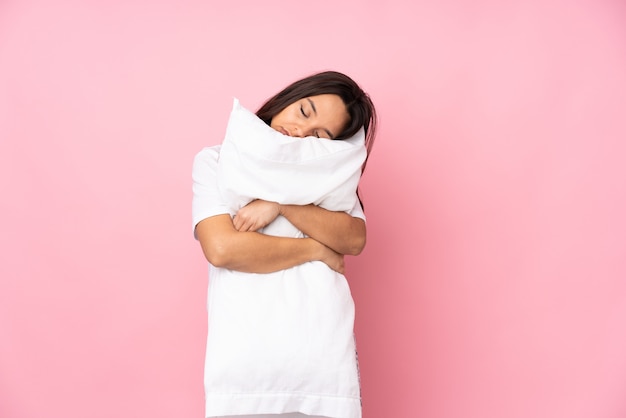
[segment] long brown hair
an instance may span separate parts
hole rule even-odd
[[[272,118],[289,105],[303,98],[324,94],[333,94],[338,95],[346,106],[350,119],[343,131],[337,136],[337,140],[350,138],[357,133],[362,126],[365,132],[365,145],[368,157],[373,145],[376,133],[377,119],[375,108],[369,96],[349,77],[344,74],[334,71],[324,71],[294,82],[265,102],[255,114],[267,124],[270,125]],[[364,170],[367,160],[367,156],[362,168]]]

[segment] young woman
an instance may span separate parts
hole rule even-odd
[[[322,261],[344,281],[344,255],[358,255],[365,246],[366,230],[363,211],[359,201],[349,212],[335,212],[313,205],[287,205],[256,199],[232,216],[220,195],[216,182],[216,175],[220,146],[203,149],[196,157],[193,170],[194,186],[193,214],[194,232],[210,265],[209,301],[222,297],[221,288],[212,288],[211,281],[222,271],[229,270],[246,273],[256,281],[255,286],[264,286],[263,281],[275,272],[280,272],[309,262]],[[376,113],[370,98],[352,79],[341,73],[329,71],[313,75],[293,83],[270,99],[255,114],[274,130],[292,137],[313,136],[330,140],[351,139],[362,127],[365,132],[365,146],[369,155],[376,132]],[[259,387],[247,388],[243,381],[240,388],[231,382],[225,392],[205,382],[207,393],[207,417],[229,416],[250,417],[325,417],[348,418],[360,417],[360,397],[346,394],[342,382],[334,383],[345,378],[345,374],[336,374],[331,370],[320,370],[334,387],[311,392],[306,379],[318,379],[309,372],[298,377],[299,365],[288,370],[267,370],[259,362],[246,365],[251,377],[241,376],[236,379],[254,381]],[[270,330],[243,345],[261,344],[265,351],[275,352],[288,363],[300,355],[283,348],[291,345],[265,341],[264,335],[273,334],[272,327],[281,328],[285,326],[281,321],[275,324],[262,324]],[[300,239],[268,235],[256,232],[273,222],[280,215],[304,234]],[[295,332],[303,342],[297,352],[314,350],[317,328],[296,327]],[[286,304],[301,299],[308,302],[297,306],[305,309],[311,301],[305,293],[290,297]],[[211,345],[217,342],[211,340],[211,314],[220,315],[210,311],[207,361]],[[336,303],[333,295],[322,296],[318,304]],[[276,308],[256,306],[257,312],[249,312],[251,321],[255,320],[259,310]],[[243,357],[254,357],[254,348],[244,352],[233,346],[234,351],[249,353]],[[356,351],[353,360],[348,370],[356,371]],[[236,367],[221,363],[227,372]],[[234,359],[235,363],[245,364],[246,359]],[[228,327],[237,327],[239,323],[233,320]],[[320,321],[334,321],[321,315]],[[347,344],[340,336],[337,344]],[[325,357],[321,354],[317,357],[301,357],[305,359]],[[251,332],[242,328],[241,335]],[[328,366],[318,364],[321,369]]]

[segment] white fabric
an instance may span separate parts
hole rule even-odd
[[[312,203],[330,210],[347,211],[353,207],[357,199],[355,192],[361,175],[361,167],[366,157],[363,128],[352,138],[344,140],[330,140],[313,137],[297,138],[284,135],[268,126],[253,113],[246,109],[235,99],[220,153],[220,162],[218,168],[218,184],[222,195],[235,211],[244,206],[255,198],[287,204],[307,204]]]
[[[300,413],[287,413],[285,414],[263,414],[245,415],[241,415],[231,416],[231,418],[327,418],[329,417],[317,416],[307,415]],[[224,417],[227,418],[229,417]]]
[[[218,162],[221,146],[221,145],[206,147],[196,154],[193,164],[192,176],[193,180],[192,221],[192,228],[195,233],[195,227],[200,221],[213,216],[223,214],[229,214],[233,217],[236,212],[223,202],[216,182]],[[360,218],[366,220],[360,202],[356,201],[354,207],[348,212],[351,216]]]
[[[339,418],[361,418],[360,393],[355,345],[353,335],[354,305],[346,278],[321,262],[309,262],[299,266],[269,274],[242,273],[210,266],[209,294],[208,298],[209,324],[205,369],[206,417],[222,417],[232,415],[277,414],[298,412],[309,415]],[[235,101],[224,142],[221,148],[217,171],[217,181],[222,203],[231,213],[255,198],[300,204],[317,203],[331,210],[351,210],[355,205],[358,179],[365,152],[362,140],[357,137],[347,141],[288,138],[274,131]],[[304,237],[286,218],[280,217],[262,231],[268,234],[293,237]],[[255,123],[250,114],[262,125]]]

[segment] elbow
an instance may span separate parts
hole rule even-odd
[[[224,243],[217,241],[211,241],[202,246],[203,252],[208,262],[215,267],[222,268],[228,268],[231,262],[230,257],[231,252]]]
[[[230,216],[226,214],[208,218],[198,223],[196,227],[196,235],[199,241],[204,255],[207,261],[216,267],[229,268],[236,254],[237,245],[237,241],[236,237],[238,233],[234,229]]]
[[[345,255],[358,256],[363,250],[366,244],[366,240],[365,236],[363,236],[354,239],[347,248],[345,254]]]
[[[205,257],[209,263],[215,267],[224,268],[227,263],[223,254],[215,251],[205,251],[204,253]]]
[[[364,222],[359,219],[357,224],[358,228],[351,234],[351,238],[348,241],[347,251],[343,254],[348,255],[357,256],[362,252],[365,247],[366,243],[366,238],[367,236]]]

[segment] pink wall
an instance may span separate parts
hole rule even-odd
[[[363,381],[364,418],[616,418],[626,416],[626,60],[626,9],[621,1],[433,1],[422,0],[282,2],[276,1],[224,2],[47,2],[4,0],[0,5],[0,418],[201,417],[203,408],[202,373],[205,324],[206,266],[190,231],[191,160],[200,147],[220,143],[233,95],[252,108],[288,82],[315,71],[332,68],[351,74],[372,94],[381,115],[380,135],[362,183],[369,223],[368,247],[360,257],[349,259],[350,279],[357,305],[357,334]]]

